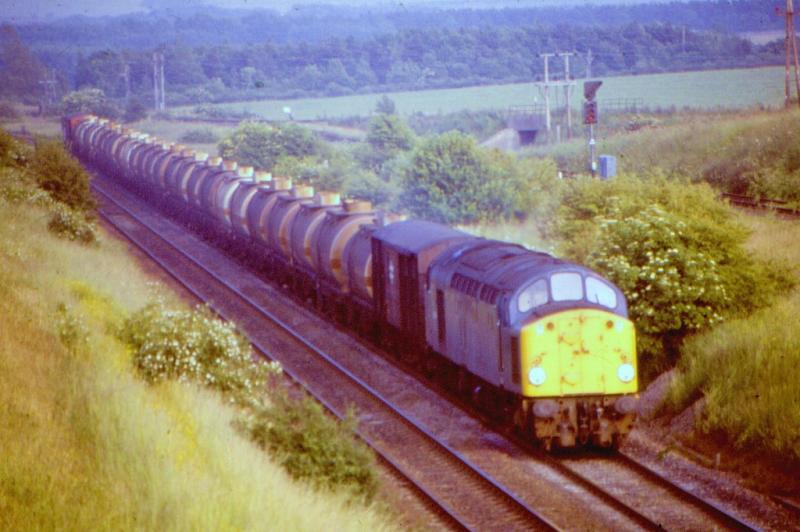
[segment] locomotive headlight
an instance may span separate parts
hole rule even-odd
[[[631,364],[627,363],[623,363],[618,367],[617,371],[617,375],[620,381],[627,383],[632,381],[635,376],[635,372],[634,368]]]
[[[535,386],[540,386],[545,382],[546,378],[546,374],[543,368],[536,366],[531,369],[528,375],[529,382]]]

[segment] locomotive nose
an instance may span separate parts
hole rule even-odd
[[[522,381],[523,395],[530,397],[588,395],[620,395],[637,393],[638,387],[635,348],[635,333],[632,323],[627,319],[596,309],[572,309],[543,318],[524,326],[521,332],[521,364],[528,378]]]

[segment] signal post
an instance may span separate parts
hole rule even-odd
[[[603,82],[598,80],[584,82],[584,95],[585,99],[583,107],[583,123],[589,126],[588,130],[589,162],[589,167],[592,177],[595,177],[597,169],[596,152],[596,143],[594,135],[594,125],[598,123],[598,104],[596,98],[596,94]]]

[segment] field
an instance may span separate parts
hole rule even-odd
[[[603,78],[604,84],[597,95],[600,100],[624,98],[641,98],[648,108],[688,107],[704,109],[725,108],[739,108],[764,105],[773,107],[783,105],[783,70],[780,66],[751,69],[740,69],[613,77]],[[400,113],[406,115],[417,112],[428,113],[448,113],[466,109],[472,110],[505,109],[511,106],[541,103],[537,91],[531,83],[421,91],[388,93]],[[290,107],[294,119],[310,120],[371,114],[380,95],[367,94],[351,96],[289,100],[265,100],[220,104],[215,107],[232,111],[253,113],[270,120],[286,120],[287,116],[283,111],[283,107]],[[579,80],[578,95],[573,99],[576,110],[582,98],[582,87]],[[191,112],[192,106],[173,109],[181,113]]]

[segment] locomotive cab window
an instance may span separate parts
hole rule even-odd
[[[546,303],[548,299],[547,287],[547,283],[545,279],[540,279],[528,287],[519,295],[517,304],[519,312],[523,313]]]
[[[551,284],[552,296],[554,301],[573,301],[583,299],[583,281],[580,273],[567,272],[563,273],[556,273],[551,276]]]
[[[612,309],[616,308],[617,304],[617,296],[615,292],[610,286],[598,279],[589,276],[586,280],[586,297],[589,302],[596,303]]]

